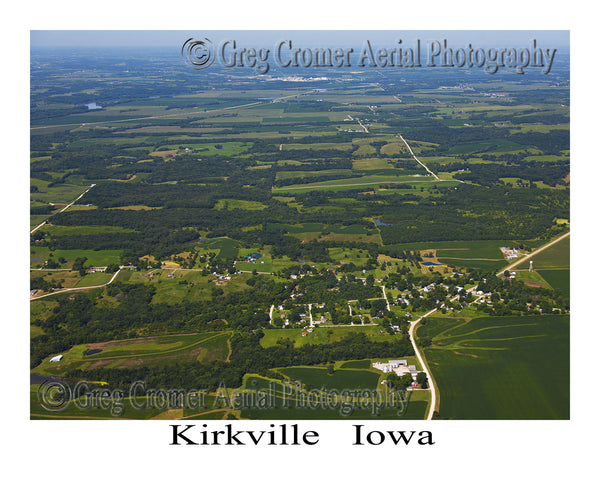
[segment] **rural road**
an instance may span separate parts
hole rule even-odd
[[[85,191],[69,204],[59,211],[58,213],[62,213],[70,207],[76,202],[80,199],[92,188],[97,184],[91,184]],[[43,222],[30,231],[30,234],[34,233],[34,232],[46,223],[47,219],[46,218]]]
[[[402,136],[401,134],[398,134],[399,136],[405,144],[413,158],[431,175],[438,181],[440,181],[439,177],[434,173],[424,164],[416,157],[411,148],[407,142]]]
[[[388,312],[389,311],[391,311],[389,302],[386,294],[385,287],[383,284],[382,286],[381,286],[384,298],[386,302]]]
[[[417,357],[423,369],[427,376],[429,384],[429,389],[431,393],[431,399],[429,411],[426,418],[428,420],[432,420],[435,409],[437,398],[436,390],[432,375],[427,366],[416,344],[414,337],[414,330],[417,324],[424,318],[438,310],[436,308],[426,313],[415,321],[411,323],[409,330],[409,337],[414,350]]]

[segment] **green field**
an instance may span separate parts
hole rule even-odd
[[[365,369],[370,368],[371,364],[371,362],[368,358],[367,360],[357,360],[345,362],[339,367],[341,368],[352,368]]]
[[[425,326],[420,326],[417,333],[419,337],[428,336],[433,340],[432,346],[425,349],[425,355],[440,392],[440,417],[454,419],[569,419],[569,316],[525,316],[521,317],[487,317],[471,319],[428,318]]]
[[[570,268],[570,238],[569,236],[536,255],[533,258],[534,269],[559,268]]]
[[[558,290],[567,297],[570,297],[570,270],[565,269],[561,270],[556,269],[554,270],[539,270],[537,271],[551,287]]]
[[[239,241],[235,240],[225,237],[221,238],[211,239],[205,241],[200,244],[202,249],[219,249],[219,256],[225,258],[236,258],[238,255]]]
[[[293,381],[300,381],[309,388],[320,388],[324,386],[337,389],[355,389],[359,388],[368,389],[376,389],[379,375],[373,372],[357,370],[335,370],[332,375],[327,374],[327,369],[312,367],[289,367],[279,369],[280,372],[289,377]]]

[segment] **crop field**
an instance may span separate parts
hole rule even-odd
[[[428,242],[406,243],[395,244],[394,247],[400,250],[414,251],[427,250],[432,249],[437,250],[437,258],[447,258],[447,257],[469,259],[481,258],[490,260],[497,259],[504,259],[500,250],[501,246],[511,247],[513,242],[509,240],[475,240],[473,241],[444,241]]]
[[[570,270],[568,269],[560,270],[562,269],[553,269],[551,270],[537,270],[537,273],[553,288],[558,290],[567,297],[570,297]]]
[[[534,269],[544,269],[553,268],[562,269],[569,268],[570,262],[570,237],[567,237],[541,252],[533,257],[532,258],[534,265]]]
[[[361,370],[336,370],[333,374],[329,375],[326,369],[314,367],[291,367],[278,369],[281,373],[288,377],[293,381],[299,381],[308,388],[320,388],[324,386],[337,389],[376,389],[379,375],[375,373]]]
[[[433,345],[425,349],[425,355],[440,391],[440,417],[455,419],[569,419],[569,318],[565,316],[525,316],[521,317],[487,317],[471,319],[428,318],[425,325],[420,326],[417,333],[419,337],[427,336],[432,337]]]

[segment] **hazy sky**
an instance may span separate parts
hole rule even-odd
[[[448,41],[465,45],[471,43],[481,46],[528,46],[532,39],[537,39],[539,47],[564,47],[569,45],[569,31],[551,31],[547,30],[537,31],[487,31],[483,30],[457,31],[416,31],[412,30],[384,31],[363,30],[345,31],[341,30],[323,31],[283,31],[269,30],[263,31],[241,30],[236,31],[216,30],[197,31],[185,30],[176,31],[160,30],[155,31],[139,30],[88,30],[84,31],[72,30],[31,30],[31,47],[57,47],[162,46],[169,47],[182,45],[188,38],[208,38],[217,44],[230,38],[256,46],[269,46],[278,41],[289,39],[302,42],[303,46],[326,46],[362,44],[367,39],[373,42],[378,42],[386,46],[395,44],[399,38],[406,44],[419,37],[422,41],[448,39]]]

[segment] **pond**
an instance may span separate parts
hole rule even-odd
[[[92,349],[85,352],[86,357],[87,356],[92,355],[98,353],[99,353],[103,350],[101,349]]]

